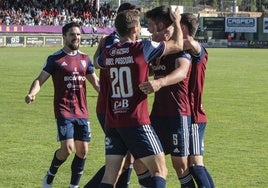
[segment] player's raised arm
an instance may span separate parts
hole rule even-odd
[[[174,31],[172,36],[170,40],[168,41],[166,41],[166,48],[163,55],[172,54],[172,53],[176,53],[183,50],[183,35],[180,23],[181,19],[180,13],[178,8],[175,9],[175,11],[172,11],[170,6],[170,16],[173,21],[174,27]]]

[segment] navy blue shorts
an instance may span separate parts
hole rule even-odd
[[[146,157],[151,155],[155,155],[163,152],[163,148],[162,147],[158,137],[153,129],[151,125],[144,125],[139,127],[123,128],[107,128],[106,126],[106,136],[105,143],[106,151],[106,155],[121,155],[125,156],[128,150],[133,155],[135,159]]]
[[[56,119],[58,134],[58,140],[61,141],[69,139],[73,139],[76,140],[85,141],[89,142],[91,138],[90,124],[88,119],[80,118],[82,119],[74,118],[60,118]]]
[[[204,136],[206,125],[206,123],[200,123],[196,124],[192,124],[191,126],[190,133],[190,155],[203,155],[204,153]]]
[[[151,116],[151,123],[159,138],[163,147],[165,154],[169,154],[172,156],[177,156],[181,157],[188,156],[189,154],[189,129],[191,125],[191,117],[189,116],[179,116],[175,117],[159,116]]]

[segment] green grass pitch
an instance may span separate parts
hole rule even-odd
[[[248,188],[257,187],[261,188],[268,187],[268,130],[268,72],[267,49],[215,49],[209,48],[209,61],[207,67],[207,76],[203,101],[208,117],[208,123],[205,140],[205,163],[213,178],[217,188]],[[53,92],[51,79],[43,86],[34,103],[26,106],[24,99],[33,80],[39,73],[42,68],[47,56],[59,49],[59,47],[46,47],[42,48],[0,48],[0,57],[1,90],[0,99],[0,136],[1,140],[0,149],[0,188],[30,188],[41,187],[41,182],[50,164],[54,151],[60,145],[56,141],[56,128],[54,120],[52,103],[53,97]],[[82,187],[87,181],[104,163],[104,135],[98,123],[95,113],[95,107],[97,94],[88,84],[88,104],[90,112],[92,135],[92,140],[89,146],[89,152],[84,173],[80,183]],[[58,188],[67,187],[69,183],[70,173],[71,156],[60,169],[55,179],[54,186]],[[174,171],[171,166],[169,155],[167,157],[169,172],[167,183],[168,188],[180,187]],[[81,47],[81,50],[87,53],[92,57],[96,47]],[[136,176],[133,171],[130,188],[138,188]],[[149,98],[152,104],[153,93]]]

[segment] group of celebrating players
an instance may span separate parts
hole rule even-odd
[[[206,65],[208,58],[207,50],[194,38],[199,24],[196,16],[191,13],[180,13],[178,8],[160,6],[146,12],[146,16],[148,23],[148,30],[152,35],[152,40],[146,39],[139,39],[140,31],[140,12],[131,3],[122,3],[118,10],[115,22],[115,31],[109,35],[102,38],[94,55],[92,62],[87,55],[79,50],[81,36],[80,25],[74,22],[68,23],[62,29],[64,47],[48,57],[43,69],[40,74],[33,82],[28,93],[25,98],[26,103],[31,103],[45,81],[51,76],[54,84],[54,109],[58,132],[58,138],[62,146],[55,151],[50,167],[43,181],[42,187],[51,187],[59,167],[75,149],[75,156],[72,162],[70,188],[78,187],[84,169],[90,136],[90,128],[86,97],[86,79],[90,82],[98,93],[97,108],[97,116],[105,134],[105,165],[86,183],[85,188],[124,188],[129,186],[130,176],[133,166],[141,188],[166,188],[167,169],[165,156],[169,154],[182,188],[204,187],[209,188],[215,187],[213,181],[203,162],[204,144],[204,134],[207,120],[205,112],[202,106],[202,95],[204,86]],[[154,92],[154,99],[151,112],[149,112],[148,100],[147,96]],[[94,68],[100,69],[98,77],[94,71]],[[149,76],[153,76],[152,80]]]

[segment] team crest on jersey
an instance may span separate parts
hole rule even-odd
[[[85,68],[86,66],[86,61],[85,60],[81,60],[81,62],[80,62],[83,67]]]
[[[67,126],[60,126],[60,131],[63,136],[65,136],[67,132]]]
[[[67,66],[67,63],[65,61],[60,65],[63,66]]]
[[[106,137],[105,140],[105,148],[108,149],[114,148],[113,147],[112,141],[110,137]]]
[[[105,145],[110,145],[111,143],[111,139],[108,137],[106,137],[105,140]]]

